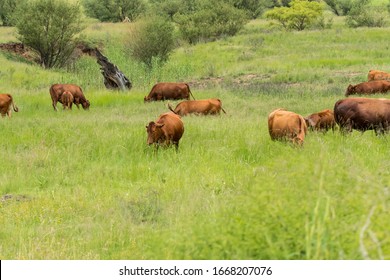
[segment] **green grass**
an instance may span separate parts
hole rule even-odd
[[[98,66],[94,60],[85,58],[76,65],[76,73],[49,71],[4,58],[1,54],[0,92],[10,92],[20,110],[10,119],[0,119],[0,135],[2,166],[0,173],[0,195],[11,194],[13,198],[0,202],[0,259],[365,259],[390,259],[390,221],[387,213],[390,206],[389,136],[378,137],[371,131],[343,136],[338,132],[308,133],[303,148],[295,148],[288,144],[270,141],[266,117],[275,108],[282,107],[306,115],[333,106],[343,95],[348,84],[364,81],[370,68],[388,70],[387,29],[369,29],[349,30],[339,27],[330,30],[287,33],[278,31],[264,32],[269,27],[261,21],[255,21],[236,37],[212,43],[183,47],[177,50],[167,64],[148,73],[123,55],[121,43],[105,41],[105,54],[125,72],[133,82],[134,88],[126,93],[108,91],[103,88]],[[146,145],[146,124],[168,110],[164,102],[144,104],[143,98],[156,80],[179,80],[192,82],[192,91],[197,99],[216,97],[221,99],[227,114],[215,117],[183,117],[185,131],[177,153],[173,149],[160,149],[157,153]],[[79,110],[54,112],[48,91],[51,83],[68,81],[80,84],[91,103],[90,111]],[[212,84],[210,78],[222,77],[220,84]],[[104,27],[92,37],[106,36]]]

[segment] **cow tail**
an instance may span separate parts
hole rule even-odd
[[[188,84],[186,84],[188,90],[193,99],[194,101],[195,99],[192,93]]]
[[[12,97],[9,93],[8,96],[10,97],[13,108],[14,111],[17,112],[19,111],[18,107],[15,105]]]
[[[222,107],[222,103],[220,99],[217,100],[220,102],[221,106],[221,110],[226,114],[228,114],[226,112]]]
[[[174,110],[170,104],[169,102],[167,105],[170,110],[177,115],[177,114]]]

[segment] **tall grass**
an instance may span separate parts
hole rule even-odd
[[[76,73],[42,70],[37,67],[9,60],[0,55],[2,67],[0,78],[1,91],[11,92],[20,110],[10,119],[0,119],[0,134],[2,166],[0,173],[0,239],[0,259],[383,259],[390,259],[390,224],[387,213],[390,205],[389,183],[388,136],[378,137],[371,131],[343,136],[337,131],[325,133],[308,132],[303,149],[288,144],[270,141],[266,118],[273,109],[281,107],[306,115],[333,106],[343,95],[347,84],[365,80],[369,68],[387,69],[384,42],[388,39],[382,29],[362,29],[360,33],[343,29],[289,33],[277,31],[260,33],[265,27],[261,24],[257,28],[250,27],[237,37],[216,42],[178,49],[167,64],[154,69],[155,76],[148,76],[122,55],[121,44],[113,41],[105,47],[105,54],[127,74],[134,84],[134,88],[126,94],[103,89],[96,61],[85,57],[76,66]],[[143,97],[155,80],[180,80],[192,82],[192,91],[197,99],[219,97],[227,113],[216,117],[189,116],[183,118],[185,130],[178,152],[173,149],[160,149],[157,153],[146,145],[146,124],[168,110],[165,102],[143,103]],[[50,84],[58,81],[80,83],[92,105],[89,111],[79,110],[54,112],[48,91]],[[216,85],[210,77],[221,77],[223,81]],[[94,37],[106,32],[103,28]],[[255,74],[247,81],[248,74]]]

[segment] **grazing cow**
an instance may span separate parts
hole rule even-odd
[[[199,100],[193,100],[183,101],[178,104],[175,109],[172,108],[170,104],[168,104],[168,108],[173,112],[181,116],[186,116],[186,115],[194,113],[194,114],[207,115],[209,114],[212,115],[220,114],[221,109],[226,115],[226,111],[222,108],[222,104],[220,99],[212,98],[213,99]]]
[[[376,81],[365,82],[354,85],[349,85],[346,91],[345,96],[348,96],[354,94],[368,94],[381,93],[385,93],[390,90],[390,81],[382,80],[374,80]]]
[[[16,112],[18,112],[18,107],[14,104],[12,96],[9,94],[0,94],[0,112],[3,118],[6,115],[8,115],[9,119],[11,117],[12,109]]]
[[[386,72],[377,70],[370,70],[368,74],[368,81],[379,80],[390,80],[390,74]]]
[[[314,113],[304,118],[306,122],[307,127],[313,130],[326,132],[330,129],[334,130],[336,125],[335,119],[334,118],[334,114],[332,110],[327,109],[316,113]]]
[[[175,145],[177,151],[179,146],[179,142],[184,132],[184,126],[180,116],[170,112],[169,113],[165,113],[159,116],[159,118],[154,122],[150,122],[146,127],[148,136],[147,139],[147,144],[150,145],[155,144],[157,149],[159,145],[166,146],[170,146],[171,144]]]
[[[189,100],[190,98],[190,93],[194,100],[195,99],[193,96],[188,84],[184,83],[158,83],[153,86],[153,87],[150,92],[149,95],[144,97],[144,102],[157,101],[161,101],[171,99],[169,100],[185,99]]]
[[[302,145],[304,141],[305,135],[307,132],[307,127],[304,118],[300,115],[293,112],[287,111],[284,109],[276,109],[269,114],[268,119],[268,123],[269,133],[272,140],[287,140],[291,141],[295,144]]]
[[[377,136],[389,131],[390,127],[390,99],[358,98],[346,98],[336,102],[334,106],[334,114],[336,123],[339,125],[341,132],[350,132],[354,129],[363,132],[367,130],[374,130]]]
[[[71,84],[53,84],[50,88],[50,96],[51,94],[53,108],[57,111],[57,107],[56,106],[57,102],[61,102],[61,95],[66,91],[70,91],[73,96],[73,102],[77,107],[79,110],[79,104],[81,104],[83,108],[83,109],[87,110],[90,106],[90,102],[86,99],[81,88],[77,85]]]
[[[61,96],[61,102],[63,105],[63,109],[72,109],[72,105],[74,100],[72,93],[69,91],[64,91]]]

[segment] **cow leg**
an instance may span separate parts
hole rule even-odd
[[[52,105],[55,111],[59,111],[58,110],[56,106],[57,102],[58,101],[54,100],[52,101]]]

